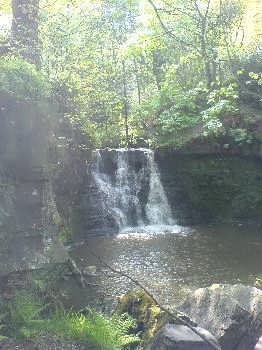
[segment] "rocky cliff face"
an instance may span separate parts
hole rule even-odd
[[[1,274],[13,270],[30,268],[40,266],[44,263],[49,262],[52,258],[49,254],[52,241],[55,241],[59,219],[55,201],[51,178],[52,168],[51,158],[53,144],[52,114],[45,104],[40,107],[24,102],[18,102],[11,96],[1,94],[0,99],[0,227],[1,249]]]
[[[250,220],[260,220],[262,208],[262,160],[258,157],[217,153],[203,154],[194,153],[186,154],[170,150],[155,151],[155,158],[160,174],[161,181],[171,207],[173,216],[179,223],[186,224],[203,223],[215,221]],[[82,179],[82,184],[79,188],[79,211],[82,217],[81,226],[85,236],[89,233],[110,234],[118,232],[118,224],[112,215],[111,208],[108,204],[113,188],[107,188],[106,183],[113,187],[121,167],[117,162],[117,151],[105,151],[103,153],[103,162],[98,181],[95,177],[95,170],[97,159],[90,162]],[[130,151],[131,156],[128,162],[128,176],[134,179],[143,167],[146,168],[141,157],[143,153]],[[142,185],[137,197],[143,209],[148,199],[150,172],[148,168],[143,173]],[[129,226],[137,226],[136,213],[130,213],[129,217],[133,217],[135,222],[129,222]],[[126,199],[128,202],[130,193],[126,193]],[[126,190],[124,181],[121,186]],[[101,191],[101,183],[104,187]]]
[[[161,181],[171,207],[173,216],[179,223],[186,224],[203,223],[215,221],[250,220],[259,220],[262,209],[262,161],[260,157],[215,153],[198,154],[191,151],[190,155],[170,150],[155,151],[155,158],[160,174]],[[144,209],[148,200],[150,176],[150,170],[145,163],[143,152],[139,151],[128,151],[128,160],[123,169],[115,150],[103,150],[99,173],[94,169],[98,166],[96,157],[91,161],[85,161],[88,165],[83,165],[78,188],[77,202],[79,217],[79,226],[84,235],[89,233],[110,234],[118,232],[119,224],[115,219],[119,215],[112,215],[112,210],[115,206],[123,211],[121,205],[125,205],[130,211],[127,216],[134,219],[128,222],[127,226],[137,226],[137,212],[132,212],[132,200],[133,196],[141,204],[142,212],[141,218],[145,217]],[[120,202],[109,205],[110,198],[115,190],[123,191],[126,202],[121,204],[121,195],[116,192],[115,196]],[[128,184],[117,178],[123,176],[128,179]],[[135,188],[137,193],[130,192],[130,183]],[[138,174],[142,174],[142,179],[137,179]],[[135,186],[132,181],[141,184]],[[146,219],[141,221],[146,224]]]
[[[173,214],[180,222],[188,224],[192,223],[214,221],[249,220],[260,220],[262,207],[262,161],[260,157],[237,155],[232,155],[225,153],[208,153],[200,154],[191,149],[191,153],[185,154],[178,152],[165,150],[156,152],[156,160],[161,173],[161,179],[171,205],[173,210]]]

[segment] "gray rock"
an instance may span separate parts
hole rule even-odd
[[[261,336],[255,347],[255,350],[262,350],[262,336]]]
[[[146,350],[214,350],[214,347],[212,346],[187,326],[171,324],[167,324],[162,327],[153,340],[147,347]],[[198,327],[197,326],[196,331],[204,335],[206,339],[218,346],[216,339],[207,331]]]
[[[191,295],[186,300],[179,310],[187,315],[200,326],[208,330],[217,337],[223,350],[253,350],[258,340],[262,333],[262,291],[256,288],[242,285],[219,285],[217,284],[210,287],[198,289]]]
[[[53,188],[53,175],[57,160],[51,161],[51,154],[56,152],[56,141],[54,137],[55,119],[51,110],[52,118],[47,115],[48,106],[44,102],[39,105],[25,102],[21,103],[10,94],[0,94],[0,228],[0,276],[5,275],[14,271],[42,268],[46,263],[52,263],[58,257],[58,262],[65,261],[66,255],[63,251],[63,247],[57,241],[57,233],[60,217],[55,202],[56,198]],[[53,250],[53,242],[56,246]]]

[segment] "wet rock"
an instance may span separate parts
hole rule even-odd
[[[181,325],[167,324],[163,327],[162,327],[153,340],[146,348],[146,350],[207,350],[214,350],[214,347],[211,345],[187,326]],[[200,328],[195,328],[198,332],[204,335],[206,339],[218,346],[216,339],[208,332]]]
[[[55,163],[51,162],[51,153],[55,152],[56,144],[54,133],[55,118],[47,117],[46,104],[36,105],[25,102],[23,103],[16,100],[13,95],[1,94],[0,99],[0,228],[0,275],[4,275],[14,271],[39,268],[48,263],[53,262],[59,256],[59,261],[64,261],[63,247],[57,241],[57,225],[60,220],[55,201],[55,194],[53,189],[52,178]],[[53,250],[53,243],[58,246]]]
[[[212,285],[211,287],[198,289],[191,295],[187,299],[179,309],[186,314],[202,327],[208,330],[217,337],[223,350],[253,350],[257,343],[262,333],[262,291],[256,288],[242,285]]]
[[[255,350],[262,350],[262,336],[261,336],[255,347]]]

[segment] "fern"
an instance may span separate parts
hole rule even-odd
[[[7,337],[1,334],[0,335],[0,342],[7,339]],[[6,327],[2,324],[0,324],[0,332],[2,332],[2,330]]]
[[[128,333],[135,325],[134,320],[129,316],[127,314],[119,316],[113,316],[111,319],[98,312],[93,310],[88,310],[88,315],[86,316],[82,314],[61,312],[56,313],[52,319],[50,320],[49,329],[55,335],[63,339],[68,339],[87,344],[95,347],[100,350],[121,350],[128,345],[138,343],[140,342],[139,338],[133,335],[129,335]]]
[[[12,301],[8,305],[8,316],[7,320],[10,332],[11,332],[12,336],[20,338],[32,338],[38,336],[45,321],[41,319],[41,313],[43,309],[43,302],[36,295],[25,292],[16,293]]]
[[[118,315],[111,317],[107,317],[101,313],[91,309],[86,309],[86,316],[82,313],[70,312],[60,309],[53,314],[48,318],[44,319],[41,317],[43,312],[44,306],[43,300],[33,294],[29,294],[25,292],[20,292],[15,295],[12,301],[8,306],[8,316],[7,318],[11,336],[17,338],[32,339],[36,340],[44,335],[48,335],[53,336],[61,340],[67,340],[90,345],[98,350],[122,350],[129,345],[138,343],[140,341],[138,337],[129,333],[136,326],[135,322],[128,314]]]

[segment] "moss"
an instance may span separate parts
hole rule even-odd
[[[127,313],[136,320],[137,324],[137,329],[134,331],[140,333],[143,343],[147,344],[157,332],[171,317],[164,312],[163,312],[155,302],[144,291],[140,290],[135,290],[137,291],[132,291],[123,296],[122,296],[116,309],[116,313],[119,314]]]
[[[58,233],[58,237],[60,241],[64,244],[68,244],[73,242],[73,232],[71,228],[67,226],[62,226],[64,225],[60,226],[60,229]]]

